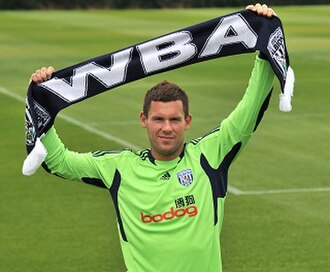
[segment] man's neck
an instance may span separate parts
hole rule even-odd
[[[177,151],[171,154],[161,154],[157,152],[152,148],[151,149],[151,154],[155,160],[162,161],[170,161],[175,160],[175,159],[180,157],[181,158],[183,157],[184,153],[185,144],[183,144]]]

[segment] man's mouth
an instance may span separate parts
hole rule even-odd
[[[170,136],[160,135],[159,138],[165,140],[172,140],[176,138],[174,136]]]

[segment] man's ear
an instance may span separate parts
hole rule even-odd
[[[185,119],[185,124],[186,122],[185,126],[185,130],[188,130],[190,128],[192,120],[192,114],[189,113],[188,117]]]
[[[146,128],[146,123],[147,117],[145,115],[143,111],[141,111],[140,114],[139,119],[140,117],[140,123],[142,128]]]

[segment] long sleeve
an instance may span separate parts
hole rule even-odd
[[[220,126],[202,138],[197,140],[198,142],[196,148],[200,149],[206,158],[213,167],[217,167],[235,146],[235,156],[229,161],[232,161],[243,148],[252,134],[255,130],[262,117],[265,110],[267,108],[275,76],[273,71],[268,61],[256,57],[255,64],[249,82],[248,86],[242,99],[232,113],[226,119],[221,122]]]
[[[244,135],[248,135],[252,134],[255,130],[265,109],[268,104],[268,97],[272,88],[274,80],[275,75],[268,61],[261,59],[258,56],[255,61],[255,65],[250,78],[248,86],[244,95],[242,99],[233,112],[229,116],[225,122],[228,122],[238,130]],[[267,105],[263,104],[267,103]]]
[[[45,163],[50,172],[57,175],[67,179],[76,180],[84,180],[84,178],[95,179],[103,179],[99,170],[100,165],[98,165],[103,163],[97,160],[100,160],[94,157],[92,153],[79,153],[68,150],[61,141],[58,136],[54,127],[52,127],[46,134],[42,139],[42,143],[45,145],[48,154],[46,158]]]

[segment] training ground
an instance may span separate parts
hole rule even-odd
[[[0,107],[1,111],[0,214],[0,272],[100,271],[125,272],[119,244],[114,212],[109,192],[77,182],[64,181],[39,169],[35,175],[28,177],[22,176],[21,167],[26,155],[24,141],[24,99],[30,75],[36,68],[51,65],[58,69],[209,19],[235,11],[231,9],[191,9],[187,10],[139,10],[39,11],[0,12]],[[329,148],[330,124],[329,90],[330,82],[330,6],[310,6],[306,7],[274,7],[283,22],[292,66],[296,75],[295,93],[292,113],[283,113],[278,110],[279,85],[276,81],[271,102],[262,123],[242,154],[230,169],[229,184],[222,238],[223,260],[224,270],[230,272],[293,272],[330,271],[329,253],[330,249],[330,152]],[[193,121],[187,140],[200,136],[213,128],[230,113],[242,96],[251,71],[255,53],[210,61],[154,76],[129,84],[66,109],[57,119],[56,126],[63,142],[71,149],[82,152],[94,150],[127,147],[138,149],[148,146],[145,133],[138,122],[144,92],[158,81],[165,79],[176,82],[186,90],[190,96]],[[189,244],[185,253],[189,255]]]

